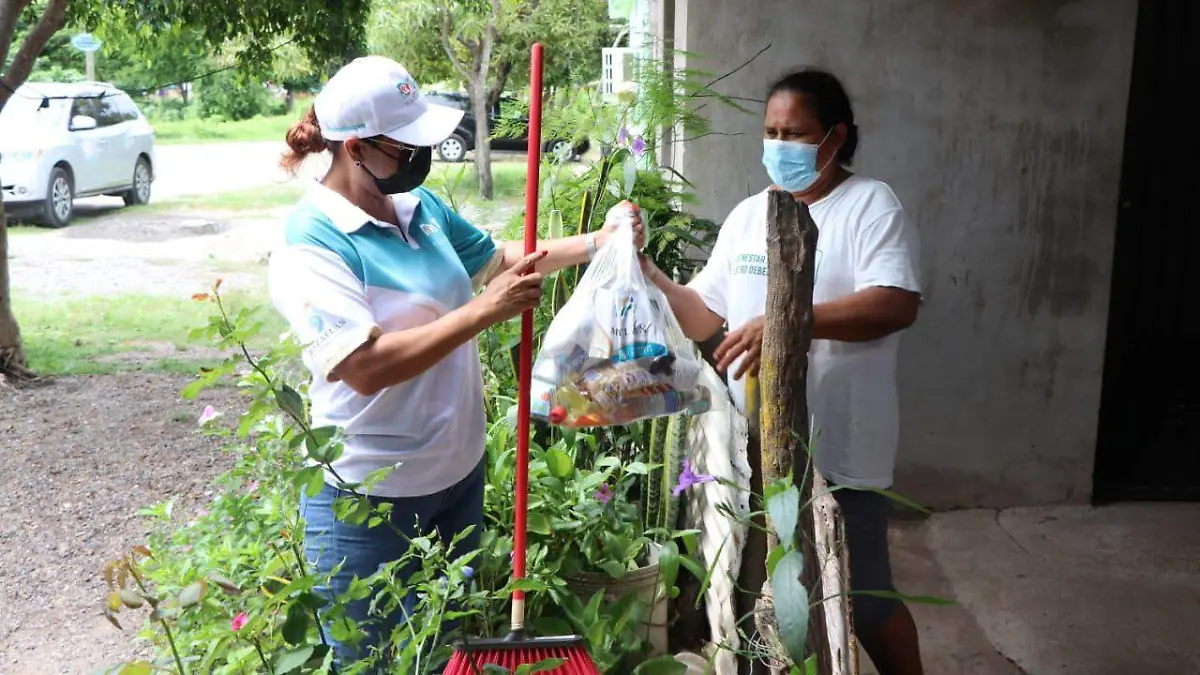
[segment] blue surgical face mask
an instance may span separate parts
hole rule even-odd
[[[763,164],[774,184],[789,192],[797,193],[806,190],[815,183],[824,167],[817,168],[818,150],[832,131],[832,127],[821,142],[816,145],[805,143],[772,139],[764,139]]]

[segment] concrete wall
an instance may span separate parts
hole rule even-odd
[[[921,231],[927,299],[918,324],[907,335],[901,353],[902,436],[896,489],[933,506],[993,506],[1086,501],[1091,490],[1118,188],[1136,16],[1136,0],[844,0],[676,0],[676,47],[698,54],[687,63],[718,75],[733,69],[770,43],[769,51],[716,87],[724,94],[762,100],[767,82],[791,68],[810,64],[829,68],[843,79],[852,96],[863,137],[854,169],[892,184]],[[708,104],[713,130],[730,135],[691,140],[676,161],[701,195],[703,215],[722,219],[741,198],[768,185],[760,163],[761,103],[745,102],[753,115]]]

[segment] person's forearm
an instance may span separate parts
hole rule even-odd
[[[538,249],[546,251],[546,255],[536,266],[536,271],[543,274],[548,274],[563,268],[583,264],[589,261],[589,252],[585,235],[538,241]],[[524,243],[517,241],[503,242],[503,259],[495,274],[498,274],[510,268],[525,256]],[[596,242],[597,248],[602,244],[598,233]]]
[[[659,278],[656,284],[665,295],[673,313],[686,337],[697,342],[703,342],[717,333],[724,324],[724,320],[709,309],[698,292],[693,289],[665,278]]]
[[[385,388],[407,381],[429,369],[490,325],[489,319],[476,300],[472,301],[428,324],[409,329],[384,333],[373,341],[365,344],[343,361],[334,371],[334,379],[340,379],[361,395],[370,396]]]
[[[813,308],[813,338],[849,342],[865,342],[877,340],[907,327],[915,321],[920,296],[898,289],[868,288],[837,300],[815,304]]]

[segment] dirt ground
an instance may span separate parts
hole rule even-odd
[[[103,592],[101,569],[105,562],[144,541],[145,522],[135,514],[142,507],[169,498],[177,501],[176,518],[185,518],[198,502],[207,500],[207,483],[230,464],[214,441],[198,432],[197,417],[207,403],[226,411],[236,405],[233,389],[206,391],[195,401],[182,401],[178,393],[188,380],[182,376],[139,373],[59,379],[27,390],[0,392],[0,444],[11,481],[0,497],[0,599],[0,672],[6,675],[83,674],[137,655],[130,632],[120,633],[102,618],[99,611]]]
[[[231,464],[214,440],[199,433],[196,420],[207,403],[225,411],[237,410],[233,389],[208,391],[192,402],[178,396],[189,377],[145,372],[112,375],[58,378],[28,390],[0,390],[0,447],[13,484],[0,495],[0,607],[0,675],[85,674],[143,654],[133,640],[136,623],[122,634],[103,619],[99,611],[103,592],[101,572],[104,563],[144,541],[146,522],[136,514],[140,508],[169,498],[176,501],[176,518],[186,518],[198,502],[207,501],[208,482]],[[262,288],[265,257],[281,235],[285,209],[246,213],[130,213],[100,199],[81,205],[82,218],[61,231],[18,230],[10,239],[10,269],[15,295],[25,300],[138,293],[182,297],[207,289],[219,275],[227,288],[250,290]],[[155,345],[148,345],[145,352],[122,353],[122,362],[153,361]]]

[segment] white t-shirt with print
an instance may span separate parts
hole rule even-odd
[[[828,480],[846,486],[887,488],[892,485],[899,426],[898,398],[895,378],[899,332],[878,340],[858,343],[813,339],[809,353],[808,402],[816,436],[815,449],[817,467]],[[919,238],[892,190],[882,182],[854,175],[808,209],[819,230],[816,258],[814,304],[836,300],[868,287],[894,287],[920,293],[918,274]],[[765,312],[767,289],[767,190],[743,200],[725,220],[708,263],[690,283],[711,311],[725,318],[732,332]],[[729,383],[734,404],[745,414],[745,377]],[[728,379],[737,369],[737,362],[729,368]]]

